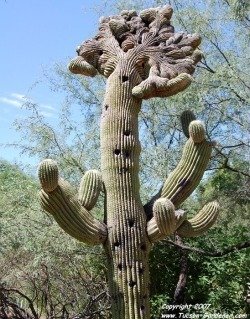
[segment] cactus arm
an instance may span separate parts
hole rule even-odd
[[[88,170],[82,178],[78,194],[78,199],[82,206],[86,208],[87,210],[91,210],[95,205],[98,199],[100,192],[102,189],[102,177],[100,172],[96,170]]]
[[[153,210],[153,217],[147,224],[147,231],[149,238],[152,243],[165,238],[167,236],[171,235],[184,219],[184,211],[180,210],[176,211],[175,210],[174,206],[170,200],[164,198],[160,198],[154,203]]]
[[[189,139],[184,148],[182,157],[179,163],[174,171],[170,175],[167,179],[163,187],[161,197],[169,198],[173,203],[177,207],[193,192],[199,183],[207,166],[209,159],[211,155],[211,145],[205,141],[199,144],[195,144],[192,139]]]
[[[153,243],[163,239],[175,232],[182,237],[196,237],[201,235],[211,228],[214,224],[217,219],[219,211],[219,205],[216,201],[209,203],[202,208],[198,214],[189,220],[188,221],[186,213],[182,210],[174,211],[174,206],[170,201],[163,198],[159,198],[155,203],[153,209],[153,218],[148,222],[147,227],[147,231],[150,241]]]
[[[196,216],[189,220],[184,220],[177,230],[177,234],[181,236],[182,237],[194,237],[202,235],[205,232],[214,224],[217,218],[219,210],[219,204],[215,201],[216,202],[211,202],[204,206]]]
[[[58,177],[58,169],[56,163],[51,160],[45,160],[40,164],[39,171],[39,175],[42,188],[40,192],[40,197],[42,208],[52,215],[58,224],[69,234],[73,237],[83,242],[90,244],[101,244],[106,240],[107,232],[106,225],[97,220],[89,213],[87,209],[82,206],[80,201],[76,197],[70,185]]]
[[[186,214],[181,210],[175,211],[175,207],[177,207],[191,194],[198,184],[203,175],[211,155],[212,145],[205,140],[205,131],[202,122],[195,120],[193,113],[189,111],[186,111],[181,117],[182,126],[185,133],[189,138],[184,148],[181,160],[175,169],[166,181],[162,189],[160,198],[156,200],[153,206],[153,216],[147,224],[147,231],[150,241],[153,242],[163,239],[177,230],[178,234],[191,237],[200,235],[213,225],[218,215],[218,203],[211,203],[207,205],[191,220],[186,220]]]
[[[186,144],[185,144],[181,160],[175,169],[166,180],[164,185],[162,189],[161,197],[164,197],[170,199],[176,208],[193,192],[199,183],[204,173],[210,158],[212,149],[212,144],[205,140],[205,133],[203,125],[200,121],[192,121],[189,126],[189,131],[190,137]]]
[[[203,158],[205,156],[206,160],[202,166],[206,168],[205,165],[208,159],[211,152],[211,145],[203,140],[205,140],[204,130],[201,122],[196,120],[196,118],[193,112],[189,110],[185,110],[187,111],[182,112],[180,119],[181,119],[181,124],[183,132],[187,138],[190,138],[189,127],[190,123],[193,122],[190,128],[192,137],[190,141],[185,145],[183,153],[182,158],[179,164],[173,173],[169,177],[167,181],[165,182],[164,187],[166,197],[170,196],[169,195],[168,191],[172,190],[170,185],[167,191],[167,184],[171,177],[174,179],[173,175],[178,176],[177,173],[180,167],[185,167],[185,161],[188,157],[191,152],[190,150],[194,143],[191,142],[192,138],[194,138],[197,144],[197,140],[203,142],[203,149],[205,149],[207,143],[207,149],[204,153]],[[153,205],[156,200],[162,196],[163,185],[160,190],[149,200],[149,202],[144,205],[144,210],[149,221],[153,217]],[[198,171],[192,170],[189,172],[193,174],[191,178],[198,180],[194,185],[194,189],[197,182],[198,183],[204,172],[203,170]],[[196,151],[193,155],[193,159],[189,158],[189,167],[195,158],[195,154],[197,155],[199,153],[198,149],[200,148],[202,149],[201,145],[196,144]],[[174,197],[170,198],[174,203],[177,208],[181,203],[177,201]],[[194,132],[197,131],[197,126],[200,127],[201,133],[197,132],[197,138],[194,137]],[[186,179],[182,178],[187,187],[187,177],[184,178]],[[178,189],[177,189],[175,194],[179,195],[178,194]],[[196,162],[196,166],[199,166],[200,164]],[[191,193],[194,190],[190,189]],[[183,202],[185,198],[180,201]],[[200,163],[202,158],[199,159]],[[207,155],[205,154],[207,151]],[[193,128],[196,127],[196,129]]]
[[[94,77],[96,74],[97,76],[97,71],[95,67],[90,64],[81,57],[78,57],[74,59],[69,63],[68,68],[71,72],[75,74],[79,74],[87,76]]]
[[[132,92],[134,96],[143,99],[148,99],[154,96],[167,97],[174,95],[184,90],[191,84],[192,80],[192,76],[186,73],[181,73],[174,78],[170,80],[166,78],[162,78],[156,75],[153,75],[141,83],[137,86],[133,88]]]

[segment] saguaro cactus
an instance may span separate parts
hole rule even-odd
[[[74,194],[69,184],[58,177],[58,169],[55,162],[47,159],[40,164],[39,173],[42,187],[41,198],[42,207],[51,214],[62,228],[73,237],[88,244],[103,244],[109,264],[109,288],[112,305],[112,315],[114,319],[135,319],[150,318],[149,301],[149,283],[148,254],[153,243],[175,232],[182,236],[199,236],[214,223],[218,212],[218,203],[208,203],[194,218],[188,220],[182,210],[177,209],[194,190],[202,177],[210,157],[212,146],[205,138],[205,132],[202,123],[196,120],[192,112],[188,111],[182,114],[181,119],[184,133],[189,138],[186,144],[179,164],[165,182],[160,197],[151,206],[147,204],[147,212],[152,209],[147,215],[141,201],[139,191],[139,157],[141,149],[138,135],[138,115],[140,111],[142,100],[154,97],[166,97],[174,95],[188,87],[191,82],[196,63],[201,59],[201,53],[197,48],[201,41],[199,36],[195,34],[175,33],[170,21],[173,11],[170,5],[159,8],[151,8],[138,13],[134,11],[122,11],[120,15],[100,19],[99,32],[94,38],[83,43],[77,50],[78,56],[69,63],[69,70],[74,73],[89,76],[94,76],[99,73],[107,77],[107,85],[102,109],[101,124],[101,171],[87,171],[82,180],[78,196]],[[105,217],[103,223],[96,220],[89,211],[94,206],[102,187],[105,191]]]

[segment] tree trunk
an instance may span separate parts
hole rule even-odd
[[[110,267],[109,272],[109,286],[112,303],[112,315],[114,319],[136,319],[149,318],[149,281],[148,256],[150,245],[146,232],[146,216],[139,196],[139,164],[140,146],[138,128],[138,115],[142,101],[132,96],[132,89],[140,80],[128,61],[124,59],[117,65],[116,70],[109,76],[103,107],[101,123],[101,158],[102,174],[106,192],[106,206],[108,237],[104,245]]]
[[[182,250],[180,251],[181,257],[181,264],[179,277],[177,285],[175,290],[173,304],[175,305],[179,305],[184,303],[185,297],[185,292],[188,274],[188,251]],[[177,243],[180,245],[184,244],[183,243],[181,238],[177,235]]]

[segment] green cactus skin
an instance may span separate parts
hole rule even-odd
[[[202,208],[200,212],[193,218],[189,220],[185,220],[177,230],[178,235],[185,237],[194,237],[202,235],[205,232],[213,225],[217,218],[219,211],[219,204],[216,202],[210,202]]]
[[[178,165],[175,169],[170,175],[167,179],[163,187],[161,197],[164,197],[170,199],[176,208],[193,192],[198,185],[203,175],[209,161],[211,155],[212,147],[211,143],[204,141],[200,143],[196,143],[190,138],[185,144],[183,152],[182,157]]]
[[[126,60],[120,63],[108,79],[101,121],[101,164],[102,176],[106,190],[108,239],[105,243],[105,249],[109,262],[112,267],[109,272],[110,293],[112,302],[112,318],[149,318],[148,282],[149,278],[148,263],[148,254],[150,245],[146,231],[146,218],[140,198],[139,189],[140,188],[138,175],[139,169],[139,157],[141,149],[138,134],[138,114],[140,110],[141,101],[132,96],[132,89],[138,81],[138,76]],[[129,74],[129,81],[123,82],[125,74]]]
[[[101,244],[106,240],[107,234],[106,225],[94,219],[92,215],[84,208],[74,195],[74,191],[69,184],[61,179],[58,180],[57,187],[52,191],[44,188],[40,192],[40,199],[42,208],[51,214],[60,226],[70,235],[78,240],[91,244]],[[51,173],[50,165],[45,165],[51,161],[49,160],[44,160],[39,167],[39,177],[43,177],[40,181],[43,188],[44,182],[44,177],[47,176],[49,181],[51,180],[49,173]],[[53,167],[55,171],[56,165],[53,161]],[[47,183],[45,183],[46,187]]]
[[[43,160],[40,164],[38,171],[38,173],[41,185],[44,190],[48,192],[52,192],[58,185],[58,177],[59,179],[58,172],[58,168],[56,162],[50,159]]]
[[[161,197],[166,198],[172,201],[176,208],[186,199],[195,189],[198,185],[204,173],[208,163],[211,156],[212,148],[212,143],[205,140],[205,130],[201,121],[193,120],[189,125],[189,132],[190,138],[186,143],[184,147],[182,157],[179,163],[175,169],[166,180],[162,189]]]
[[[100,193],[102,189],[102,176],[100,172],[96,170],[90,170],[86,172],[81,181],[79,190],[78,195],[78,199],[82,206],[86,208],[87,210],[91,210],[95,205],[98,199]]]
[[[161,198],[157,200],[156,200],[153,207],[153,218],[148,222],[147,227],[147,231],[150,241],[153,242],[164,238],[167,236],[172,235],[176,228],[176,223],[175,208],[171,201],[165,198]]]
[[[186,144],[179,164],[167,180],[162,190],[161,198],[156,201],[153,207],[153,218],[148,221],[140,198],[139,167],[139,158],[141,150],[138,127],[138,117],[141,107],[142,99],[171,96],[183,90],[191,83],[195,65],[201,59],[201,53],[197,48],[200,43],[200,36],[175,33],[170,21],[173,10],[169,5],[161,8],[152,8],[142,11],[139,15],[134,11],[123,10],[120,17],[101,18],[99,31],[96,37],[83,43],[78,49],[78,56],[69,63],[69,70],[76,74],[93,76],[99,73],[107,77],[106,91],[102,108],[100,137],[101,143],[101,175],[95,171],[87,172],[81,182],[78,198],[67,183],[58,178],[57,168],[54,164],[52,172],[48,163],[41,164],[39,172],[42,188],[40,194],[42,206],[46,211],[52,214],[57,222],[68,234],[81,241],[92,244],[103,244],[109,266],[108,276],[112,315],[113,319],[150,319],[149,298],[149,277],[148,256],[153,242],[162,239],[176,231],[182,235],[195,236],[210,228],[217,215],[217,207],[214,203],[206,205],[197,216],[190,220],[186,220],[186,213],[178,207],[193,191],[198,184],[205,170],[211,154],[212,145],[205,140],[205,132],[203,127],[190,112],[182,116],[185,134],[190,137]],[[95,204],[102,186],[105,193],[105,212],[104,223],[95,220],[89,212]]]
[[[205,130],[202,122],[198,120],[195,120],[191,122],[189,126],[189,134],[190,138],[195,142],[193,143],[200,143],[205,140]]]
[[[183,222],[183,221],[187,219],[187,214],[184,210],[180,209],[176,210],[175,211],[175,215],[176,225],[175,229],[179,228],[179,227]]]

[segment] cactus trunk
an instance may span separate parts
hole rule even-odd
[[[112,303],[112,316],[116,319],[149,318],[149,305],[148,283],[149,279],[148,266],[148,254],[150,246],[146,231],[146,219],[139,193],[139,164],[140,146],[138,130],[138,115],[141,105],[141,101],[132,96],[132,89],[136,84],[138,80],[130,65],[125,61],[119,65],[108,80],[101,121],[101,154],[102,176],[106,191],[106,207],[108,238],[104,245],[110,267],[109,276],[109,286]]]

